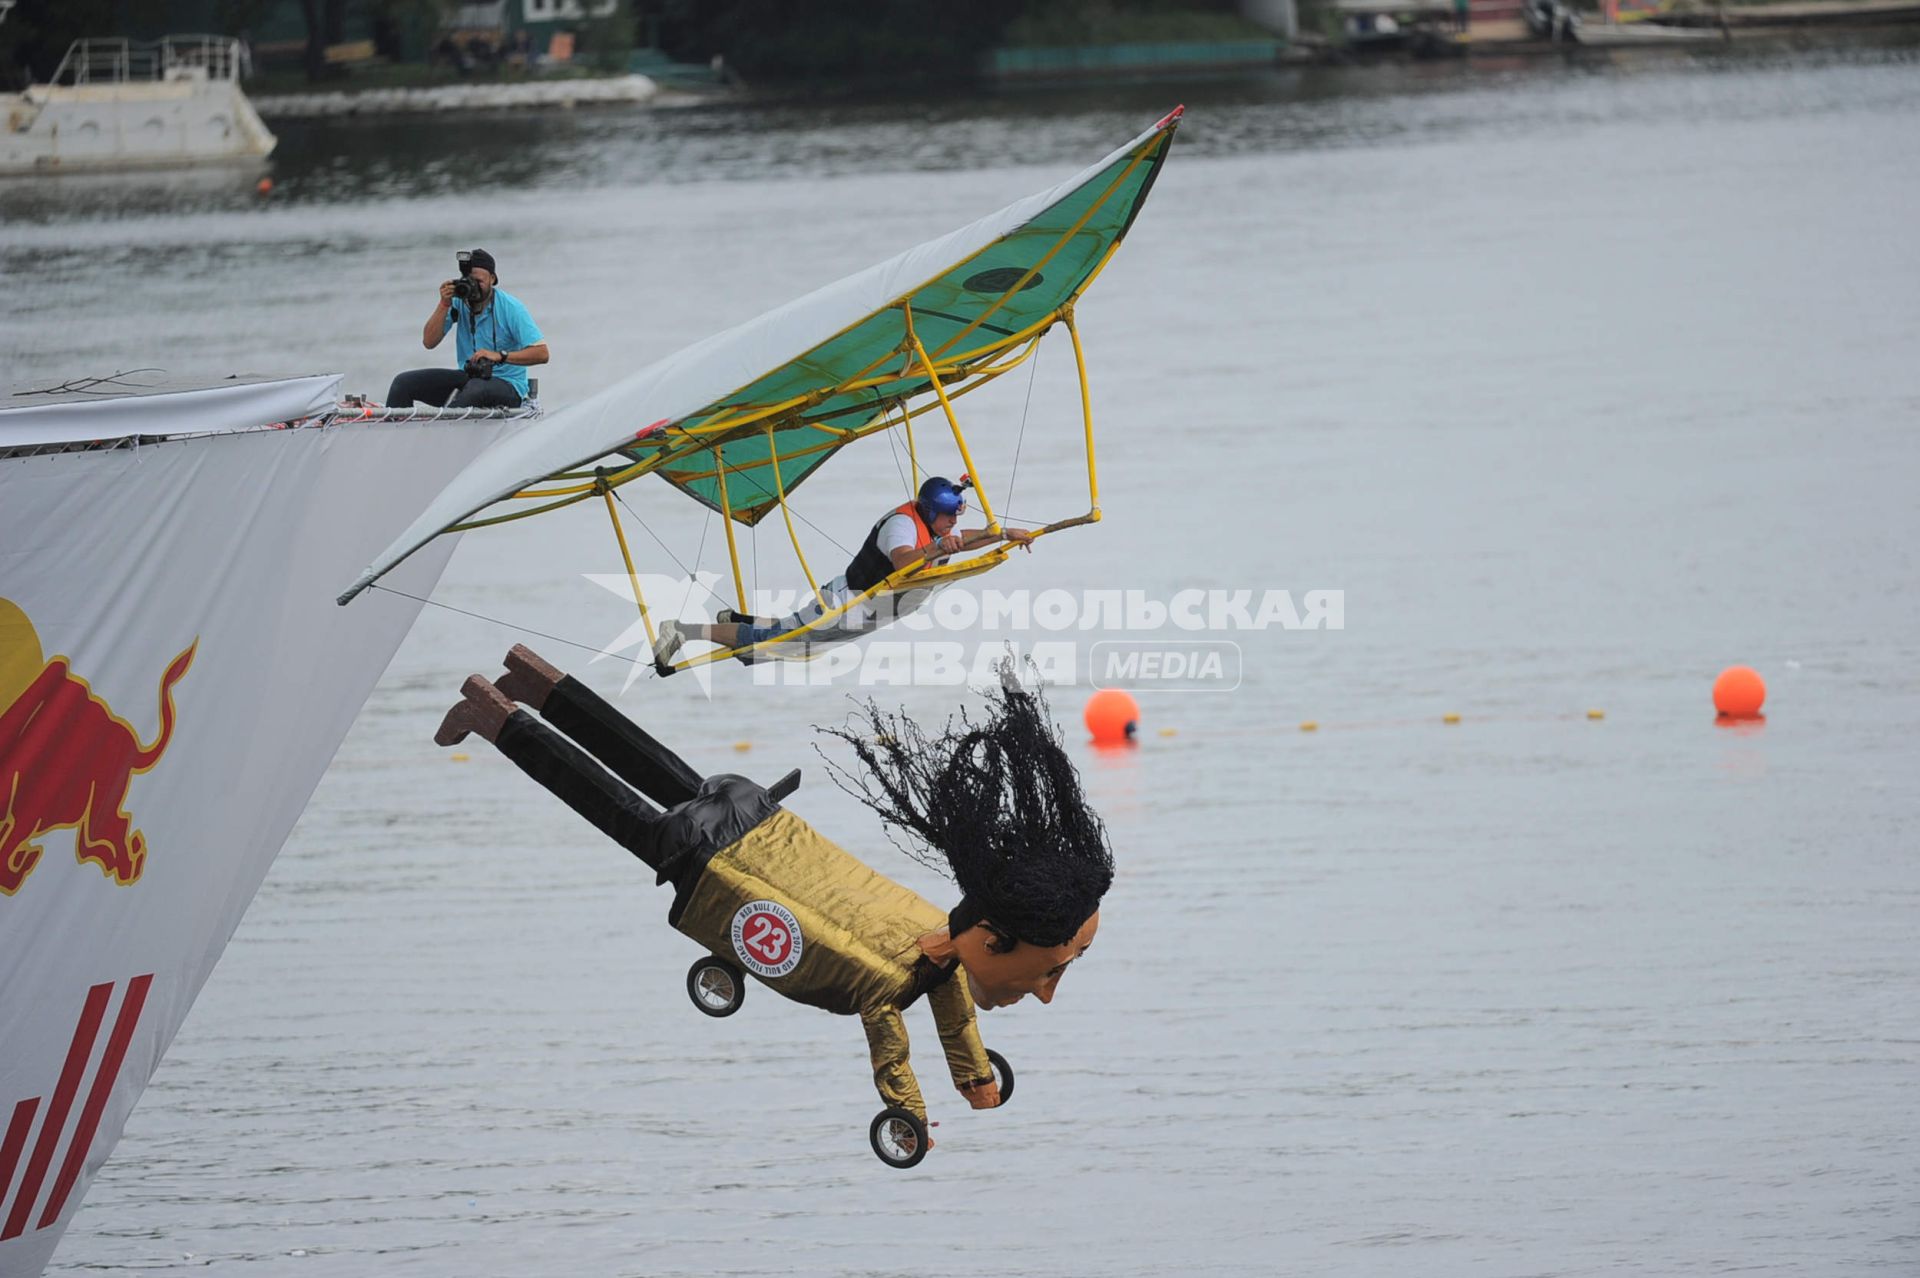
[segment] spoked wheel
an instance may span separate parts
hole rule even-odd
[[[901,1107],[889,1107],[876,1116],[870,1127],[870,1141],[877,1156],[891,1167],[902,1169],[914,1167],[925,1157],[929,1141],[926,1126],[918,1117]]]
[[[729,964],[710,955],[696,961],[689,970],[687,977],[687,989],[692,1002],[704,1014],[714,1017],[726,1017],[737,1011],[743,1005],[746,989],[744,974]]]
[[[999,1105],[1004,1106],[1010,1099],[1013,1093],[1015,1084],[1015,1075],[1005,1057],[993,1049],[986,1049],[986,1054],[994,1071],[995,1079],[999,1086]]]

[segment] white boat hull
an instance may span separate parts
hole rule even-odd
[[[0,410],[0,726],[0,1275],[39,1275],[355,716],[407,631],[453,547],[447,538],[404,566],[410,576],[370,606],[339,609],[331,597],[415,510],[503,429],[502,421],[271,425],[281,412],[307,410],[336,377],[289,383],[158,392],[115,401],[81,395],[29,410]],[[76,430],[73,417],[96,419],[93,431]],[[121,446],[74,444],[89,435]]]
[[[181,166],[256,161],[269,155],[277,143],[236,82],[185,76],[165,81],[37,86],[4,99],[5,129],[0,131],[0,175]]]

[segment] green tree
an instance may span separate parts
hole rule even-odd
[[[216,0],[213,11],[214,28],[219,32],[231,36],[240,36],[255,28],[264,19],[274,6],[274,0]]]
[[[582,6],[589,15],[578,24],[579,47],[576,56],[576,61],[602,71],[612,72],[623,68],[633,47],[636,22],[628,0],[620,0],[604,15],[595,14],[593,4]]]
[[[307,79],[312,82],[344,76],[344,68],[327,64],[326,47],[343,41],[348,0],[299,0],[307,32],[304,66]]]
[[[122,34],[120,4],[115,0],[21,0],[0,23],[0,74],[13,89],[23,88],[27,83],[50,81],[73,41],[82,38],[107,38]]]
[[[881,78],[917,75],[967,76],[973,73],[983,52],[997,44],[1007,23],[1023,9],[1022,0],[971,0],[967,3],[928,4],[923,0],[656,0],[646,6],[645,15],[659,18],[663,40],[674,55],[701,62],[718,53],[746,78],[792,79]]]

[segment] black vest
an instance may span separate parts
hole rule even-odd
[[[871,528],[862,546],[846,569],[844,575],[850,590],[857,594],[863,594],[878,584],[895,570],[889,555],[878,545],[878,534],[884,524],[896,514],[905,514],[914,520],[916,528],[916,548],[923,547],[931,541],[930,535],[920,536],[928,530],[910,501],[889,512]]]

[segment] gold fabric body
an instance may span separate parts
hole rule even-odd
[[[757,979],[785,997],[838,1013],[860,1016],[867,1035],[877,1090],[886,1103],[903,1107],[925,1120],[926,1108],[909,1062],[909,1042],[900,1008],[910,997],[919,936],[946,926],[946,914],[915,893],[871,869],[783,809],[713,855],[688,896],[675,926],[719,957],[744,966],[732,940],[732,921],[742,905],[761,899],[777,902],[795,915],[802,937],[799,962],[786,976]],[[957,970],[927,996],[955,1086],[988,1081],[993,1075],[975,1023],[975,1011],[964,970]]]

